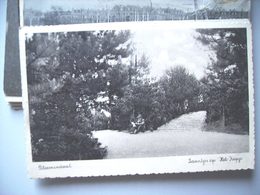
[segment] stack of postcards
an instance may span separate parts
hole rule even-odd
[[[4,86],[4,92],[6,97],[7,103],[8,101],[12,108],[17,109],[22,109],[22,102],[21,79],[20,69],[19,46],[19,5],[17,0],[7,1],[7,12],[6,35],[5,53]]]

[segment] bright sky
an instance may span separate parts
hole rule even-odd
[[[78,9],[103,9],[108,7],[112,7],[117,4],[124,5],[132,5],[149,6],[151,1],[154,8],[155,7],[168,7],[180,9],[187,11],[194,11],[194,0],[136,0],[43,0],[24,0],[25,4],[25,8],[30,9],[30,8],[38,10],[42,10],[44,11],[49,10],[53,6],[57,6],[61,7],[65,10]],[[232,8],[240,10],[242,9],[246,11],[250,9],[250,5],[249,0],[197,0],[198,2],[199,8],[203,8],[205,6],[212,8],[216,6],[221,7],[225,9],[230,9]]]
[[[206,66],[210,63],[210,59],[209,55],[214,55],[207,46],[203,46],[195,37],[197,32],[191,29],[163,30],[158,29],[158,30],[149,31],[141,30],[133,32],[133,42],[135,42],[138,54],[145,53],[150,60],[151,64],[151,75],[157,77],[162,75],[164,71],[170,67],[181,65],[185,67],[190,73],[192,73],[199,79],[203,77]]]
[[[147,29],[137,30],[131,30],[132,35],[130,40],[126,43],[132,42],[139,61],[143,54],[149,59],[150,65],[150,72],[152,77],[156,77],[158,78],[164,74],[165,70],[171,68],[169,67],[181,66],[185,67],[190,73],[195,75],[197,79],[201,79],[204,76],[206,68],[211,62],[211,58],[215,59],[215,53],[206,46],[196,39],[199,33],[192,29],[164,29],[155,29],[151,30]],[[130,57],[130,58],[125,59],[125,63],[130,64],[130,60],[134,59]],[[25,38],[31,38],[33,34],[27,33]]]

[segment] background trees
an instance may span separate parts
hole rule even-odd
[[[199,82],[195,77],[195,76],[190,74],[184,67],[178,66],[177,67],[168,69],[163,76],[160,82],[161,85],[165,92],[165,95],[167,103],[167,113],[171,113],[172,117],[179,115],[181,113],[187,112],[189,110],[190,112],[193,108],[195,110],[196,105],[192,105],[193,99],[197,99],[197,95],[198,97],[200,92],[200,87]],[[193,103],[198,104],[198,101]]]
[[[248,119],[249,115],[248,104],[248,74],[246,33],[246,29],[214,29],[212,30],[199,30],[200,35],[198,38],[201,42],[209,46],[216,54],[216,59],[212,59],[212,63],[208,67],[206,76],[202,80],[203,85],[204,83],[205,89],[204,93],[207,112],[207,122],[212,122],[220,120],[222,121],[224,126],[235,124],[239,124],[243,130],[248,132],[248,126],[249,122]]]
[[[182,66],[178,66],[168,69],[160,79],[156,80],[147,77],[147,73],[142,74],[142,73],[150,70],[146,68],[149,61],[145,60],[146,64],[142,59],[139,63],[135,65],[137,73],[132,75],[130,84],[124,88],[124,94],[112,107],[112,128],[117,129],[125,129],[129,128],[130,120],[132,120],[139,114],[141,114],[145,121],[146,129],[149,130],[155,130],[155,129],[176,117],[181,115],[181,114],[201,109],[198,97],[201,92],[200,82]]]

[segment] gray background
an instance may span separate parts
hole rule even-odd
[[[260,17],[260,0],[252,0],[252,10],[254,41],[255,100],[256,108],[256,169],[253,171],[240,171],[207,173],[158,175],[142,176],[106,177],[100,178],[80,178],[35,180],[29,179],[26,172],[26,157],[23,112],[11,110],[4,98],[3,87],[4,51],[5,41],[6,0],[0,0],[0,57],[0,136],[0,195],[20,195],[37,194],[41,195],[58,194],[68,195],[87,194],[179,194],[195,194],[206,195],[210,194],[223,195],[238,194],[248,195],[252,194],[259,195],[260,191],[259,148],[260,133],[258,133],[260,120],[258,120],[260,91],[259,92],[260,78],[258,75],[260,74],[260,58],[259,54],[260,50],[260,23],[258,20]]]

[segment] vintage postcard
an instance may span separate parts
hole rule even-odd
[[[20,43],[24,113],[25,113],[29,176],[33,178],[76,177],[145,174],[159,174],[227,170],[242,170],[254,168],[254,101],[251,24],[246,20],[192,21],[167,21],[163,22],[92,24],[39,27],[23,27],[20,32]]]
[[[229,19],[250,18],[250,0],[171,0],[145,0],[141,1],[135,0],[79,0],[75,1],[71,0],[47,0],[43,1],[35,0],[20,0],[21,26],[57,25],[62,24],[96,23],[125,22],[133,21],[137,22],[150,21],[177,20],[197,20],[220,19]]]

